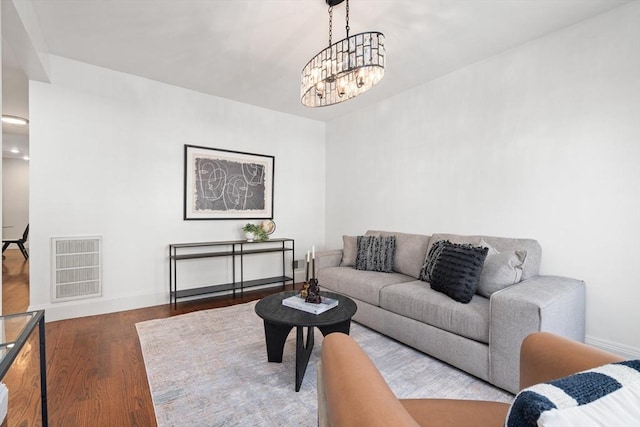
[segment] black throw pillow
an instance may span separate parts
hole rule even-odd
[[[462,303],[469,303],[476,292],[485,259],[489,249],[485,247],[477,247],[466,244],[456,244],[446,241],[442,246],[431,272],[430,277],[430,284],[432,289],[443,293],[455,300]]]

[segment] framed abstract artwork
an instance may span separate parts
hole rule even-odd
[[[275,161],[274,156],[264,155],[189,145],[184,145],[184,220],[234,219],[273,219],[274,165]]]

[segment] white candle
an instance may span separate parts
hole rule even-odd
[[[312,258],[315,259],[315,245],[313,245],[312,248]]]

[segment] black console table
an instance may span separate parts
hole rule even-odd
[[[234,298],[238,289],[242,295],[245,288],[282,283],[283,289],[287,282],[293,282],[294,260],[295,256],[292,256],[291,267],[291,276],[287,275],[286,253],[290,252],[295,255],[295,244],[294,239],[286,238],[275,238],[264,241],[235,240],[173,244],[169,244],[169,271],[170,281],[169,285],[170,301],[177,309],[177,301],[181,298],[187,298],[227,291],[232,291]],[[179,260],[214,258],[212,257],[232,257],[232,282],[194,288],[178,289],[177,268]],[[248,280],[244,280],[244,264],[246,256],[257,254],[281,254],[282,275],[278,276]],[[236,272],[236,264],[239,260],[239,281]]]

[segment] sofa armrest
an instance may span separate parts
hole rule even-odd
[[[491,296],[490,307],[490,382],[515,394],[519,390],[520,348],[525,337],[535,332],[546,331],[578,341],[584,341],[585,327],[585,283],[580,280],[556,276],[536,276],[495,293]]]
[[[540,383],[546,382],[607,364],[624,360],[624,358],[597,348],[550,333],[542,332],[529,335],[523,342],[520,357],[520,385],[521,389]]]
[[[323,401],[318,401],[319,421],[333,427],[387,426],[414,427],[419,426],[393,393],[375,366],[356,342],[347,335],[340,333],[331,333],[324,338],[322,345],[321,363],[318,367],[321,371],[318,377],[321,382],[317,385],[321,391],[318,397],[322,396]]]
[[[316,253],[315,257],[317,263],[316,270],[320,270],[324,268],[335,267],[339,267],[342,260],[343,252],[340,248],[335,250],[330,250],[320,251]]]

